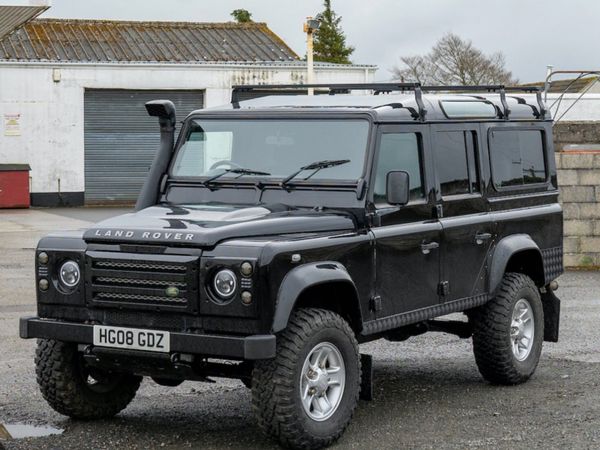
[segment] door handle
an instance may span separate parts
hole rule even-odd
[[[422,253],[426,255],[430,253],[431,251],[436,249],[439,248],[439,243],[434,241],[432,242],[426,243],[422,243],[421,245],[421,249]]]
[[[475,242],[477,245],[481,245],[492,238],[492,234],[490,233],[484,232],[482,233],[476,233],[475,238]]]

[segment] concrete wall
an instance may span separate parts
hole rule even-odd
[[[233,84],[256,83],[305,83],[305,69],[301,66],[284,64],[273,66],[211,64],[193,65],[145,64],[57,64],[0,62],[0,163],[26,163],[31,165],[31,191],[35,193],[47,193],[58,192],[58,179],[61,192],[84,192],[84,89],[89,88],[145,89],[192,89],[205,90],[205,107],[211,107],[230,102],[230,89]],[[344,83],[368,82],[373,80],[375,69],[351,67],[322,68],[316,67],[315,81],[321,83],[331,82]],[[20,114],[20,136],[6,136],[4,128],[5,115]],[[53,81],[53,73],[55,69],[60,71],[60,82]]]
[[[560,198],[564,211],[564,261],[566,267],[600,267],[600,151],[559,151],[566,145],[581,145],[583,149],[591,145],[600,144],[600,122],[558,122],[554,128],[554,138],[556,150],[556,160],[558,171],[558,180],[560,188]]]

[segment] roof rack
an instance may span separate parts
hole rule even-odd
[[[240,93],[264,90],[303,90],[309,88],[327,90],[328,95],[347,94],[354,90],[371,90],[375,96],[384,93],[414,91],[418,110],[416,115],[421,121],[425,120],[427,111],[423,102],[422,95],[423,91],[430,92],[442,92],[446,91],[463,92],[481,92],[498,93],[502,105],[501,118],[508,120],[510,112],[506,98],[506,92],[514,92],[535,93],[538,106],[537,117],[541,120],[545,119],[547,109],[542,99],[542,88],[535,86],[476,85],[424,86],[419,83],[356,83],[352,84],[276,84],[254,85],[236,85],[232,87],[232,95],[231,102],[235,108],[239,108]]]

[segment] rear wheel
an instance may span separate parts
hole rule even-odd
[[[475,358],[480,372],[486,380],[498,384],[514,385],[527,381],[534,372],[538,364],[543,343],[544,329],[543,307],[538,289],[535,284],[528,276],[518,273],[507,273],[503,278],[496,297],[475,311],[471,316],[473,324],[473,343]]]
[[[38,343],[35,360],[36,366],[37,381],[43,396],[52,408],[60,413],[76,419],[98,419],[112,417],[122,410],[133,400],[140,385],[142,378],[137,376],[106,371],[87,365],[75,344],[45,339],[40,339]]]
[[[282,445],[294,448],[319,448],[329,445],[339,438],[349,423],[357,404],[360,387],[360,360],[357,341],[348,323],[339,315],[327,310],[309,308],[296,311],[291,317],[287,328],[277,340],[277,355],[274,359],[255,362],[252,384],[253,405],[260,427],[267,433],[277,438]]]

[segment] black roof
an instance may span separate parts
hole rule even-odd
[[[352,85],[315,85],[316,96],[305,95],[306,85],[235,86],[231,105],[204,110],[209,112],[238,110],[273,111],[291,110],[316,111],[368,111],[379,120],[419,122],[469,120],[527,120],[550,120],[551,118],[542,101],[540,91],[536,88],[525,88],[497,86],[433,86],[429,87],[416,84],[374,84]],[[449,105],[463,102],[461,111],[475,110],[474,115],[454,115],[449,112]],[[251,91],[264,92],[266,96],[238,102],[238,94]],[[276,89],[293,91],[293,95],[270,95]],[[363,91],[362,95],[350,93],[358,90]],[[483,104],[487,113],[481,114]]]

